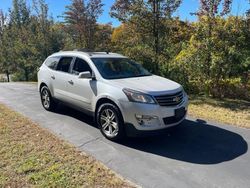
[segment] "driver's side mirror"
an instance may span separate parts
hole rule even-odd
[[[83,79],[91,79],[92,77],[91,73],[88,71],[83,72],[79,73],[78,78]]]

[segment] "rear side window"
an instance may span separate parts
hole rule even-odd
[[[72,57],[62,57],[59,62],[56,70],[64,72],[69,72],[69,70],[71,63],[73,59]]]
[[[46,65],[50,68],[54,70],[56,69],[58,62],[60,58],[58,57],[51,57],[47,59],[45,63],[45,65]]]
[[[73,74],[78,75],[80,75],[78,74],[82,72],[89,71],[91,74],[92,72],[92,71],[88,63],[82,59],[78,58],[76,58],[72,71]]]

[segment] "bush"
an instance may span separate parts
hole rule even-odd
[[[0,82],[6,82],[7,80],[4,75],[1,75],[0,73]]]
[[[212,84],[210,87],[212,88],[210,89],[212,97],[218,97],[223,98],[221,97],[240,99],[250,100],[250,80],[247,84],[243,83],[241,78],[233,78],[229,79],[225,79],[221,80],[216,84]]]

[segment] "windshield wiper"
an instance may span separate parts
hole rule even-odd
[[[152,76],[152,74],[142,74],[133,76],[134,77],[141,77],[148,76]]]

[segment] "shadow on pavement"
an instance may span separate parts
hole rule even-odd
[[[248,145],[242,136],[238,134],[222,128],[207,124],[204,120],[190,121],[192,120],[185,120],[181,125],[174,128],[169,129],[164,134],[152,137],[138,138],[129,138],[119,144],[145,152],[150,153],[164,157],[196,164],[215,164],[223,162],[232,160],[246,153],[248,149]],[[82,113],[66,107],[61,107],[55,112],[62,114],[75,118],[90,125],[91,126],[96,127],[94,123],[92,118]]]
[[[81,121],[93,127],[97,128],[98,127],[94,124],[93,117],[90,116],[85,114],[85,113],[79,111],[67,106],[63,104],[59,103],[59,104],[54,112],[55,113],[68,116],[71,117],[72,117],[79,120],[80,121]]]
[[[181,125],[170,130],[163,135],[157,137],[153,137],[141,139],[131,139],[124,142],[123,144],[129,147],[142,151],[147,152],[164,157],[171,158],[177,160],[198,164],[215,164],[223,162],[232,160],[246,153],[248,149],[248,145],[241,135],[212,125],[207,124],[203,121],[200,120],[198,121],[185,120]]]

